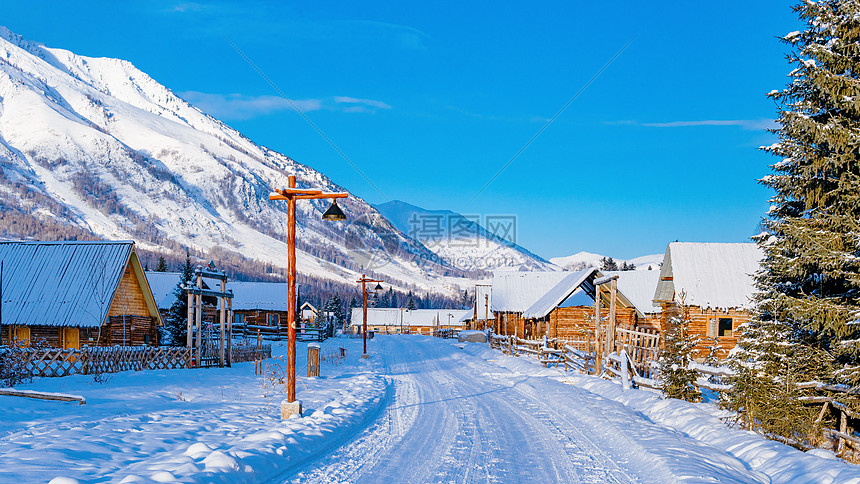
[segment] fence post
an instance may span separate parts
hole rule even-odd
[[[318,377],[320,372],[320,345],[315,343],[309,343],[308,346],[308,364],[307,377]]]

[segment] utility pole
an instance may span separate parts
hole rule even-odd
[[[362,358],[368,358],[367,353],[367,296],[368,292],[366,288],[367,283],[377,282],[377,286],[373,289],[374,293],[378,293],[382,288],[380,280],[374,280],[366,278],[364,274],[362,274],[361,279],[356,282],[361,284],[362,292],[363,322],[362,332],[363,334],[363,353]]]
[[[333,203],[323,215],[323,220],[336,221],[342,221],[347,218],[337,205],[336,199],[349,197],[348,193],[325,193],[321,190],[315,189],[302,189],[296,188],[296,177],[291,174],[288,178],[288,188],[277,190],[269,195],[269,200],[284,200],[288,201],[287,234],[288,263],[287,272],[288,294],[288,366],[287,403],[295,402],[296,329],[295,324],[297,294],[296,289],[296,201],[301,200],[324,199],[332,199]],[[300,406],[298,413],[301,414]]]

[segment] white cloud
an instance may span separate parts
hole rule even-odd
[[[643,126],[650,127],[666,128],[683,127],[706,126],[737,126],[747,130],[760,130],[778,127],[773,119],[756,119],[754,120],[707,120],[685,121],[677,121],[654,123],[638,123]],[[633,124],[635,123],[624,122],[616,124]]]
[[[240,94],[216,94],[193,91],[186,91],[178,94],[183,98],[203,111],[219,119],[232,120],[245,120],[278,112],[297,109],[303,112],[309,112],[323,110],[346,112],[374,112],[379,109],[391,109],[390,105],[380,101],[342,96],[336,96],[330,99],[294,99],[288,100],[282,97],[269,95],[257,96],[247,96]]]

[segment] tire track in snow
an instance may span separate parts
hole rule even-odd
[[[308,469],[292,476],[289,482],[489,482],[528,481],[566,482],[637,482],[595,443],[568,421],[560,427],[545,409],[547,403],[537,395],[523,393],[519,387],[522,382],[509,385],[484,377],[493,368],[486,362],[466,357],[447,344],[423,338],[407,337],[383,337],[376,341],[395,394],[377,421],[354,439]]]

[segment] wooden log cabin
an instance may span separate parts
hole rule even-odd
[[[288,292],[286,283],[258,282],[232,282],[230,287],[234,294],[233,305],[234,318],[233,323],[234,332],[239,332],[244,329],[253,334],[258,330],[262,333],[268,335],[282,335],[286,337],[288,330]]]
[[[543,336],[576,339],[584,339],[593,338],[595,326],[594,315],[595,281],[605,276],[596,267],[573,272],[562,272],[563,277],[520,314],[518,320],[522,322],[522,326],[517,325],[513,328],[522,338],[538,338]],[[615,320],[618,327],[634,329],[640,321],[645,322],[645,316],[620,289],[615,289]],[[601,318],[609,318],[613,293],[605,287],[601,292]],[[508,294],[496,294],[494,285],[494,299],[508,299]],[[528,283],[529,276],[513,279]],[[500,326],[504,335],[504,326]]]
[[[67,241],[63,242],[0,242],[0,260],[3,264],[1,296],[3,309],[0,315],[0,345],[14,341],[27,346],[36,340],[55,347],[80,349],[83,345],[98,346],[158,345],[158,329],[162,321],[132,241]]]
[[[432,334],[433,329],[464,329],[463,317],[471,314],[473,310],[433,309],[419,309],[411,310],[399,308],[367,308],[367,329],[376,333],[385,334]],[[361,334],[363,324],[363,309],[359,308],[352,308],[350,324],[353,333]]]
[[[685,243],[675,242],[668,245],[653,301],[662,307],[661,323],[664,329],[669,319],[688,312],[690,334],[701,340],[695,349],[695,357],[700,360],[709,357],[713,348],[714,356],[720,359],[725,358],[741,336],[739,330],[742,325],[750,321],[753,297],[755,290],[753,276],[759,269],[763,254],[755,243]]]

